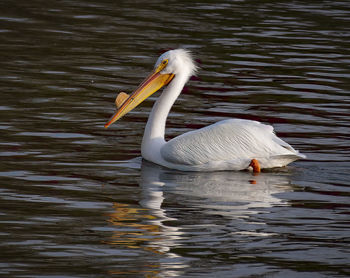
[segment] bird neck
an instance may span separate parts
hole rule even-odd
[[[185,84],[189,78],[189,73],[183,72],[184,73],[176,74],[174,78],[164,90],[163,92],[157,100],[153,107],[147,122],[142,142],[142,156],[147,159],[153,161],[150,156],[154,156],[156,148],[160,150],[161,146],[165,143],[165,132],[166,120],[171,108],[181,92]]]

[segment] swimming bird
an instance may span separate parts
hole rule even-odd
[[[185,133],[168,141],[164,137],[167,117],[171,108],[181,92],[184,86],[197,69],[190,52],[184,49],[178,49],[165,52],[158,59],[152,72],[130,96],[121,92],[116,99],[117,110],[105,126],[106,128],[136,107],[143,101],[158,90],[165,86],[164,90],[155,103],[150,114],[145,129],[141,149],[142,158],[165,167],[185,171],[212,171],[253,169],[254,172],[260,172],[260,169],[282,167],[294,161],[306,157],[274,134],[273,127],[256,121],[241,119],[233,119],[223,120],[203,128]]]

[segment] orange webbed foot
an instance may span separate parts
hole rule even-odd
[[[249,165],[250,166],[253,168],[253,172],[256,173],[260,173],[261,171],[260,165],[257,159],[252,159]]]

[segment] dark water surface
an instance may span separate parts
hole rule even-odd
[[[0,113],[1,117],[0,156],[0,277],[7,277],[256,277],[347,277],[350,273],[350,181],[350,50],[350,1],[231,1],[184,3],[177,1],[59,1],[5,1],[0,1]],[[168,48],[186,47],[192,50],[201,68],[197,77],[192,79],[174,106],[167,123],[167,138],[228,118],[252,119],[272,124],[279,136],[308,156],[307,160],[299,161],[286,168],[262,173],[257,177],[248,172],[185,173],[164,169],[140,159],[140,144],[146,119],[157,94],[108,130],[102,128],[114,110],[114,98],[120,90],[131,92],[150,71],[158,55]]]

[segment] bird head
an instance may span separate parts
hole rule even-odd
[[[186,71],[189,76],[195,74],[197,67],[193,61],[190,51],[183,49],[174,49],[176,50],[171,50],[164,53],[159,57],[155,65],[155,71],[157,68],[161,69],[161,73],[166,74],[173,74],[175,75],[180,73]]]
[[[166,52],[159,57],[151,74],[139,85],[137,89],[120,104],[119,104],[116,112],[105,125],[105,128],[109,127],[113,123],[129,112],[154,93],[163,87],[169,84],[177,74],[184,73],[188,76],[190,76],[196,72],[196,66],[192,59],[189,51],[182,49],[177,49],[175,50],[171,50]]]

